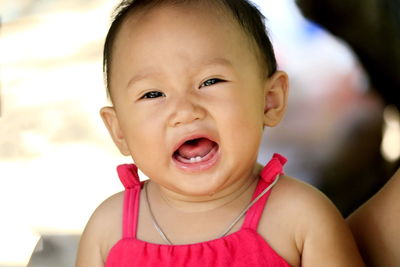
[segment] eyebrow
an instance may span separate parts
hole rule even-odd
[[[143,80],[151,76],[155,75],[160,74],[160,72],[146,71],[144,72],[143,72],[133,75],[129,80],[126,87],[128,88],[133,84],[141,80]]]
[[[212,59],[204,61],[199,64],[207,66],[210,65],[221,65],[229,67],[232,67],[232,62],[224,58],[212,58]]]
[[[197,64],[198,68],[213,65],[220,65],[226,67],[233,67],[233,64],[228,60],[224,58],[213,58],[207,60],[201,61]],[[149,76],[160,75],[161,75],[161,72],[156,71],[152,71],[155,69],[151,69],[148,71],[144,71],[134,75],[130,78],[128,82],[126,87],[129,88],[133,84],[141,80],[148,78]]]

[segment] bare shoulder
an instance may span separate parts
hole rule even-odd
[[[286,200],[284,201],[290,203],[294,200],[296,204],[296,208],[302,207],[303,208],[312,208],[310,209],[320,208],[320,206],[326,206],[324,205],[332,206],[331,202],[324,194],[314,187],[308,184],[290,176],[284,175],[280,179],[276,185],[271,193],[271,202],[275,200]],[[336,211],[336,208],[333,209]]]
[[[79,245],[77,260],[77,267],[84,266],[103,266],[109,251],[113,245],[121,238],[122,232],[122,221],[123,199],[123,192],[119,192],[105,200],[96,209],[91,216],[82,235]]]
[[[321,192],[312,186],[289,176],[282,176],[272,191],[264,212],[261,222],[261,227],[267,240],[275,250],[287,260],[292,266],[363,266],[362,262],[352,236],[342,216],[330,200]]]

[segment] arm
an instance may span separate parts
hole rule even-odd
[[[93,219],[97,216],[92,216],[87,225],[82,235],[79,245],[77,259],[76,263],[76,267],[92,266],[95,267],[103,267],[104,265],[101,254],[99,232],[99,228],[96,224],[95,219]]]
[[[388,183],[373,197],[357,210],[347,219],[361,252],[369,266],[400,266],[400,248],[399,244],[400,236],[400,168],[397,171]]]
[[[122,193],[118,193],[105,201],[97,208],[89,220],[82,235],[79,245],[76,264],[75,267],[104,267],[108,252],[112,245],[118,241],[121,236],[123,196]]]

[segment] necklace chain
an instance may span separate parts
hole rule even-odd
[[[241,218],[242,218],[249,209],[264,195],[277,183],[280,177],[279,173],[273,182],[266,188],[255,198],[248,204],[232,222],[222,234],[220,234],[218,238],[221,238],[227,235]],[[146,182],[144,186],[145,192],[145,198],[147,207],[149,211],[150,215],[153,225],[162,238],[167,244],[172,245],[174,244],[171,242],[158,224],[156,219],[151,208],[151,207],[148,195],[148,182]]]
[[[153,224],[155,228],[162,238],[167,244],[172,245],[172,243],[167,237],[164,232],[163,232],[158,224],[152,211],[151,206],[149,201],[148,192],[148,182],[145,182],[145,186],[144,184],[145,190],[145,196],[147,207],[149,211],[151,218]]]

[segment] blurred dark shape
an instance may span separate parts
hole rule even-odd
[[[349,44],[359,59],[369,77],[372,87],[372,92],[377,100],[381,96],[384,105],[393,104],[400,110],[400,100],[398,92],[400,88],[400,0],[327,0],[323,1],[315,0],[295,0],[305,17],[320,25]],[[380,146],[382,139],[383,109],[378,112],[365,111],[368,115],[352,119],[352,124],[346,129],[346,133],[330,161],[317,167],[318,176],[321,180],[319,187],[337,206],[345,217],[369,198],[382,187],[399,166],[399,161],[390,163],[384,160],[380,151]]]
[[[346,217],[375,193],[378,189],[382,187],[390,176],[391,170],[390,165],[382,157],[380,151],[380,146],[382,138],[382,116],[377,113],[371,113],[365,112],[365,116],[359,116],[352,119],[352,124],[341,138],[341,143],[329,161],[322,164],[317,169],[318,174],[322,181],[319,187],[335,204],[345,217]]]
[[[333,34],[341,38],[348,43],[358,57],[361,63],[364,67],[369,77],[373,87],[383,98],[386,103],[395,105],[400,111],[400,99],[399,95],[400,81],[400,0],[326,0],[322,1],[314,0],[296,0],[298,5],[305,16],[309,19],[317,23],[325,28]]]

